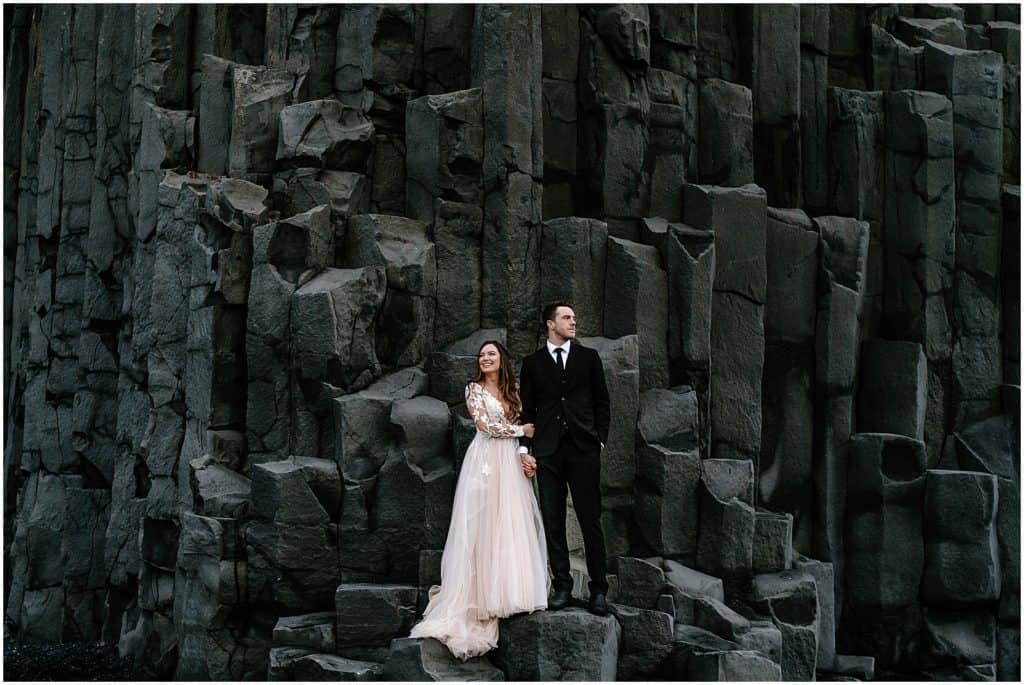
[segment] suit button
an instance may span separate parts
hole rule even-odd
[[[565,397],[564,396],[560,398],[562,399],[560,400],[565,401]]]

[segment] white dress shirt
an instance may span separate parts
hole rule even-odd
[[[549,339],[546,344],[549,354],[557,366],[558,362],[557,356],[555,350],[559,348],[563,350],[562,358],[563,368],[567,365],[567,361],[569,354],[571,345],[571,341],[567,341],[560,346],[555,346]]]

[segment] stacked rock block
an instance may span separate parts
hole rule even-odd
[[[1019,676],[1019,91],[1019,8],[1007,5],[739,6],[700,5],[569,6],[14,6],[5,23],[5,492],[6,617],[16,640],[117,642],[152,677],[184,679],[781,680],[890,677],[1016,680]],[[574,609],[506,619],[495,654],[460,663],[437,642],[405,637],[437,582],[459,466],[476,430],[462,403],[483,340],[507,342],[516,364],[539,343],[539,305],[562,296],[575,303],[581,341],[601,354],[613,405],[600,471],[614,618]],[[578,594],[587,594],[582,539],[569,512],[570,548]]]

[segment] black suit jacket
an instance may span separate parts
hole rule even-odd
[[[602,363],[597,351],[572,340],[564,373],[560,372],[546,345],[524,359],[520,377],[520,395],[522,403],[522,423],[534,423],[535,433],[532,439],[522,438],[520,442],[530,448],[533,455],[540,458],[555,453],[562,434],[566,430],[577,447],[586,451],[599,449],[602,443],[607,443],[610,420],[610,402]]]

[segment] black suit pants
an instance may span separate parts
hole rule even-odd
[[[571,492],[575,511],[583,536],[591,594],[607,592],[606,567],[606,551],[600,518],[601,510],[600,479],[600,449],[580,450],[568,436],[563,434],[554,454],[537,458],[539,495],[554,588],[568,590],[572,588],[568,547],[566,537],[567,489]]]

